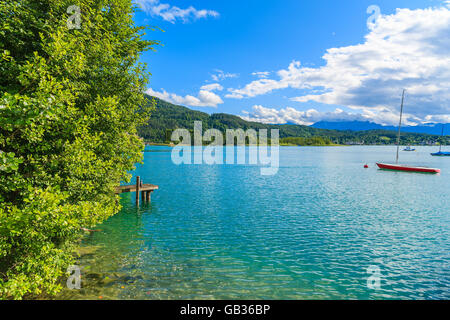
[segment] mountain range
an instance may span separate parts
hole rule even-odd
[[[312,125],[312,127],[322,129],[338,130],[343,131],[347,130],[352,131],[384,130],[396,131],[399,128],[395,126],[384,126],[373,122],[365,121],[339,121],[333,122],[325,121],[321,121]],[[431,125],[411,126],[402,126],[402,132],[422,133],[436,135],[441,135],[443,126],[445,131],[444,134],[450,134],[450,124],[447,129],[444,124],[429,124]]]
[[[147,124],[137,129],[138,133],[145,141],[155,143],[167,143],[171,142],[171,135],[174,130],[180,128],[184,128],[193,131],[194,125],[194,121],[202,121],[203,131],[212,128],[218,129],[223,132],[228,129],[242,129],[244,130],[253,129],[257,130],[262,129],[278,129],[280,138],[303,138],[313,140],[319,137],[334,144],[395,144],[397,137],[396,128],[382,127],[377,127],[371,128],[372,124],[368,124],[363,122],[361,128],[357,128],[357,123],[348,123],[342,127],[338,127],[338,123],[316,123],[317,126],[330,126],[328,128],[290,124],[265,124],[257,122],[250,122],[243,119],[238,116],[223,113],[211,114],[199,111],[192,110],[186,107],[173,104],[155,97],[146,95],[147,101],[147,107],[152,108],[151,116]],[[406,145],[433,144],[442,140],[438,135],[433,135],[424,133],[408,132],[403,132],[401,138],[401,144]],[[446,137],[445,143],[450,142],[450,139]]]

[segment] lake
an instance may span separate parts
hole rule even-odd
[[[450,158],[429,156],[438,147],[417,147],[417,152],[400,152],[401,163],[441,168],[442,173],[437,175],[383,171],[376,169],[375,161],[394,162],[396,146],[356,146],[352,147],[280,147],[280,168],[275,176],[262,176],[257,165],[176,165],[171,162],[170,147],[147,147],[143,165],[138,165],[133,177],[139,175],[144,182],[160,185],[152,195],[152,203],[135,206],[135,193],[122,195],[122,212],[95,228],[101,231],[92,233],[83,240],[78,264],[82,269],[82,290],[65,290],[57,297],[61,299],[206,299],[450,299],[450,202]],[[370,167],[364,170],[366,162]]]

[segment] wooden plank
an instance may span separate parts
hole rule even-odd
[[[115,193],[118,194],[130,192],[136,192],[136,185],[127,185],[123,186],[119,186],[115,188]],[[140,191],[152,191],[157,190],[160,188],[156,185],[148,184],[144,184],[140,187]]]
[[[115,188],[115,194],[118,194],[132,192],[136,192],[136,204],[139,205],[140,199],[140,194],[141,192],[142,201],[150,202],[151,200],[151,194],[154,190],[158,190],[159,186],[151,184],[141,184],[140,176],[136,176],[136,184],[134,185],[129,185],[119,186]]]

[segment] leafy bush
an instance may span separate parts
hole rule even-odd
[[[132,18],[134,9],[131,0],[39,0],[0,1],[0,281],[0,297],[7,299],[18,299],[43,293],[55,293],[60,289],[57,281],[72,261],[72,245],[80,236],[83,228],[91,227],[120,210],[114,190],[121,180],[129,180],[129,172],[135,163],[141,161],[143,144],[135,129],[147,120],[148,110],[137,107],[145,104],[142,93],[147,81],[145,66],[137,63],[140,53],[153,47],[157,42],[144,40],[143,27],[135,27]],[[69,16],[67,8],[72,5],[81,7],[81,29],[69,29],[67,23]]]

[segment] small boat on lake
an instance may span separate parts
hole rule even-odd
[[[450,152],[443,152],[442,149],[442,140],[440,144],[439,152],[433,153],[430,154],[433,156],[450,156]],[[442,132],[441,137],[445,136],[444,135],[444,124],[442,127]]]
[[[405,151],[411,151],[409,152],[413,151],[416,151],[416,149],[411,147],[412,146],[409,146],[404,149],[402,150]]]
[[[416,167],[408,166],[404,165],[392,164],[377,163],[377,166],[381,169],[387,170],[402,171],[411,172],[432,173],[440,173],[440,169],[431,168],[425,167]]]
[[[433,174],[440,173],[440,169],[430,168],[418,166],[400,165],[398,163],[399,157],[400,139],[402,119],[404,102],[405,90],[403,90],[402,97],[399,126],[397,141],[397,147],[396,162],[395,164],[381,163],[376,163],[379,168],[383,170],[389,170],[409,172],[426,173],[431,173]],[[412,151],[411,149],[406,151]]]
[[[440,151],[436,153],[431,153],[432,156],[450,156],[450,152],[444,152]]]

